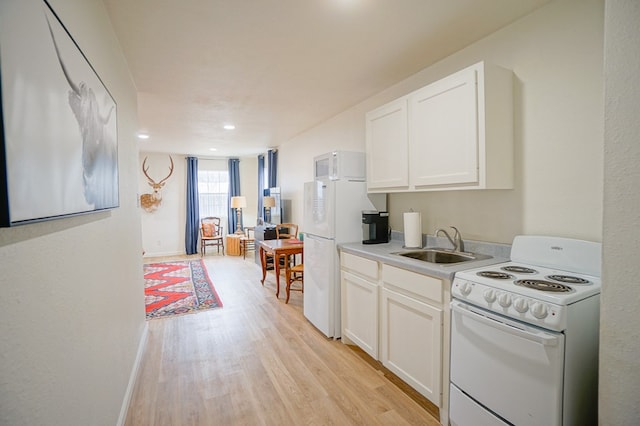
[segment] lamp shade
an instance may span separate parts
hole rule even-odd
[[[231,208],[245,208],[247,207],[246,198],[247,197],[241,196],[235,196],[231,198]]]
[[[276,207],[275,198],[270,196],[266,196],[263,200],[264,207],[267,208]]]

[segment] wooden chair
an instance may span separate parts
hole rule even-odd
[[[294,238],[298,238],[298,225],[291,223],[276,224],[276,239]]]
[[[286,283],[286,299],[285,303],[289,303],[290,294],[291,290],[304,292],[304,283],[303,279],[304,271],[303,263],[291,266],[289,265],[289,261],[285,271]],[[296,282],[300,283],[300,288],[292,288],[292,285]]]
[[[276,239],[289,239],[298,238],[298,225],[291,223],[284,223],[280,224],[277,224],[275,228],[276,230]],[[295,265],[296,261],[294,256],[290,260],[290,264]],[[281,263],[282,267],[284,265]]]
[[[246,254],[247,250],[255,250],[255,236],[254,231],[256,230],[252,227],[244,227],[245,234],[241,237],[240,242],[241,246],[241,250],[243,254],[243,259],[246,259]]]
[[[285,303],[288,303],[291,290],[304,292],[304,284],[303,280],[304,270],[303,263],[297,264],[294,256],[292,256],[285,266],[286,288],[286,299]],[[298,238],[298,225],[291,223],[283,223],[276,226],[276,235],[278,239],[283,238]],[[299,288],[292,288],[292,285],[297,282],[301,283]]]
[[[218,217],[206,217],[201,220],[200,235],[201,233],[201,256],[205,255],[206,246],[216,246],[219,254],[220,251],[220,247],[222,247],[222,253],[224,257],[224,245],[223,226],[220,225],[221,219]]]

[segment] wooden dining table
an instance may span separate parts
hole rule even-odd
[[[263,240],[259,241],[260,255],[262,270],[262,278],[261,282],[264,286],[267,270],[267,255],[273,256],[276,279],[276,297],[279,297],[280,285],[280,259],[284,257],[284,264],[287,265],[289,261],[289,256],[299,254],[303,255],[303,242],[296,239],[275,239],[273,240]]]

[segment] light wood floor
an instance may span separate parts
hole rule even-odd
[[[361,354],[338,341],[328,339],[315,329],[302,315],[302,294],[293,291],[288,305],[284,303],[284,291],[275,299],[275,276],[269,271],[264,287],[260,284],[261,270],[250,258],[213,255],[205,256],[205,264],[224,307],[195,314],[149,321],[148,341],[126,420],[126,426],[151,425],[349,425],[353,424],[374,425],[439,425],[438,421],[405,392],[393,383],[375,362],[364,360]],[[144,261],[169,260],[165,258]]]

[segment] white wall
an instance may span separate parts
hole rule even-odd
[[[140,217],[136,204],[135,174],[138,169],[137,147],[134,138],[137,127],[137,111],[135,89],[118,43],[113,32],[103,3],[99,0],[49,0],[54,8],[112,94],[117,104],[120,189],[120,207],[112,211],[61,219],[0,230],[0,289],[0,425],[113,425],[117,423],[145,326],[141,253]]]
[[[150,212],[140,209],[142,222],[142,241],[145,257],[178,255],[185,253],[186,199],[186,156],[179,154],[170,154],[174,162],[174,171],[162,190],[162,203],[155,212]],[[240,177],[241,195],[247,197],[247,208],[243,210],[243,220],[244,226],[255,226],[257,218],[257,157],[240,157]],[[142,171],[142,163],[147,157],[148,172],[154,180],[159,181],[169,173],[169,155],[145,151],[140,153],[137,177],[138,192],[141,194],[153,192],[147,180]],[[214,159],[200,158],[198,168],[228,170],[228,159]],[[224,218],[224,233],[228,233],[228,224]]]
[[[171,154],[174,164],[174,170],[172,175],[166,182],[161,192],[162,200],[156,211],[150,212],[140,209],[142,228],[142,242],[145,256],[167,256],[185,253],[186,201],[186,160],[184,155]],[[138,190],[140,194],[152,193],[152,189],[142,171],[142,163],[146,157],[146,164],[149,168],[147,173],[157,182],[168,175],[170,162],[168,154],[163,154],[147,152],[141,152],[139,158],[140,164],[138,175]]]
[[[601,298],[600,409],[599,421],[601,425],[637,425],[640,418],[639,396],[640,392],[640,322],[640,265],[638,261],[640,250],[640,147],[640,85],[639,77],[640,57],[637,50],[640,45],[640,3],[636,0],[607,0],[605,18],[605,132],[604,169],[603,286]]]
[[[300,225],[299,232],[305,232],[302,228],[303,202],[303,192],[304,182],[313,180],[313,157],[336,150],[357,151],[364,151],[364,110],[360,105],[342,113],[279,147],[278,170],[278,180],[282,193],[282,199],[291,200],[291,221]]]
[[[411,209],[422,212],[423,233],[431,233],[440,226],[457,225],[465,238],[469,239],[508,243],[519,233],[546,234],[600,241],[602,218],[602,175],[603,119],[602,67],[603,57],[603,2],[599,0],[565,0],[553,2],[505,28],[374,96],[280,146],[281,164],[288,164],[280,172],[284,197],[294,199],[294,221],[302,223],[302,182],[312,179],[312,155],[338,148],[365,151],[364,115],[367,111],[476,62],[486,60],[513,70],[515,75],[515,144],[516,185],[514,190],[452,191],[428,193],[393,194],[389,196],[390,223],[393,229],[402,230],[402,213]]]

